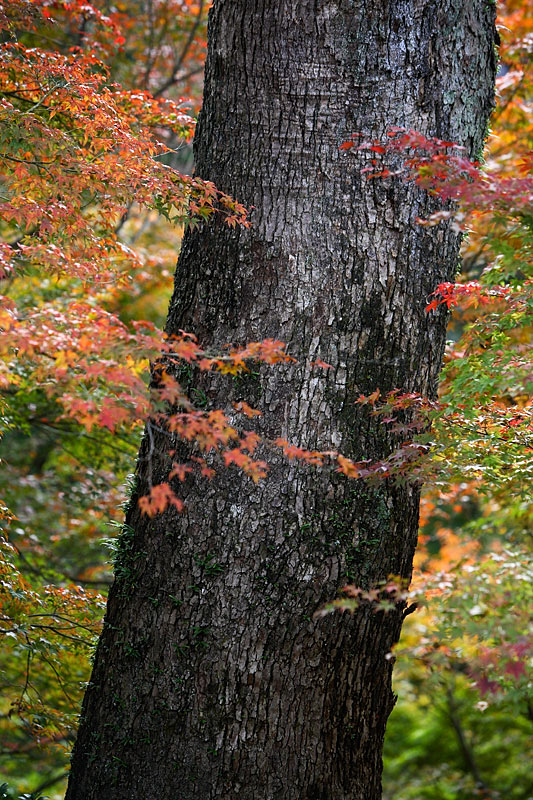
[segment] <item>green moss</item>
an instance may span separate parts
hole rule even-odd
[[[116,538],[105,540],[104,544],[112,553],[112,561],[115,577],[117,581],[123,584],[123,589],[130,591],[135,587],[137,578],[137,562],[147,556],[145,551],[137,551],[135,548],[135,529],[126,523],[121,524],[114,523],[114,526],[120,528],[120,532]]]
[[[126,497],[121,507],[123,510],[126,517],[134,505],[136,499],[135,497],[138,486],[138,477],[134,472],[127,475],[124,486]]]
[[[254,368],[254,364],[251,364],[246,371],[242,371],[233,376],[234,400],[244,400],[253,406],[259,402],[262,394],[261,375],[258,366]]]
[[[129,642],[125,642],[122,646],[126,657],[133,659],[141,659],[141,654],[136,645]]]
[[[218,564],[215,559],[215,555],[211,553],[207,553],[205,556],[195,555],[194,560],[197,565],[202,568],[203,574],[207,577],[213,577],[223,572],[223,567]]]

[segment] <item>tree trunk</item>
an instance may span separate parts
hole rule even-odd
[[[240,344],[269,337],[283,340],[298,363],[274,368],[261,367],[240,377],[204,375],[198,379],[208,408],[231,408],[231,402],[244,399],[264,412],[256,428],[267,438],[283,437],[309,449],[335,449],[357,459],[383,459],[396,442],[355,399],[377,388],[435,394],[445,339],[445,312],[425,314],[427,299],[438,283],[454,279],[460,237],[445,225],[425,229],[415,222],[436,209],[436,200],[398,178],[368,181],[361,174],[369,155],[337,149],[354,131],[371,140],[399,125],[462,143],[472,156],[481,150],[492,100],[495,69],[493,3],[481,0],[216,0],[210,14],[204,104],[196,136],[197,173],[253,209],[251,228],[234,230],[216,219],[187,232],[178,265],[167,331],[194,330],[203,345]],[[118,547],[116,578],[83,709],[67,800],[97,800],[377,800],[381,794],[381,753],[386,721],[393,706],[390,651],[400,634],[402,608],[385,614],[363,605],[355,614],[312,616],[346,581],[368,588],[392,574],[409,577],[417,535],[419,492],[414,482],[401,486],[385,480],[377,487],[311,469],[270,453],[270,477],[256,486],[233,468],[221,469],[212,481],[189,480],[178,489],[186,501],[186,512],[169,511],[151,520],[140,514],[135,500],[146,491],[148,469],[155,484],[169,473],[168,442],[157,438],[143,443],[136,487]],[[317,357],[334,366],[328,371],[311,367]]]

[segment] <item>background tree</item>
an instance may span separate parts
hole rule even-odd
[[[421,187],[395,179],[370,185],[360,173],[368,158],[351,158],[338,147],[355,130],[367,138],[383,137],[391,126],[402,125],[462,143],[470,155],[481,151],[493,90],[495,58],[492,6],[480,2],[463,9],[415,3],[407,7],[333,4],[317,11],[312,3],[252,5],[238,2],[215,4],[212,10],[204,103],[196,139],[197,173],[254,209],[252,227],[232,230],[214,221],[185,234],[166,330],[194,330],[205,348],[227,341],[242,343],[265,336],[286,340],[297,362],[265,375],[259,368],[235,382],[231,377],[178,376],[205,399],[206,409],[228,408],[228,401],[256,404],[265,414],[256,425],[263,438],[281,437],[312,451],[337,449],[355,459],[384,460],[400,440],[356,401],[359,394],[396,389],[434,395],[444,342],[445,314],[425,315],[426,296],[455,274],[459,237],[449,224],[438,231],[415,224],[440,206]],[[409,578],[417,530],[418,489],[414,482],[369,484],[318,474],[272,457],[269,479],[254,489],[228,470],[204,486],[189,472],[179,489],[186,508],[147,519],[136,502],[173,472],[169,446],[183,459],[195,457],[176,441],[181,416],[176,408],[163,425],[149,422],[126,523],[117,546],[116,577],[84,707],[67,797],[175,797],[277,796],[379,798],[384,725],[393,703],[388,655],[399,634],[403,607],[400,602],[384,617],[367,601],[350,618],[312,616],[346,579],[371,588],[393,574]],[[333,365],[323,374],[312,369],[318,358]]]

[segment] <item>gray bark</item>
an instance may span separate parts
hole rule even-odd
[[[394,125],[461,142],[472,155],[481,149],[492,100],[495,69],[493,4],[480,0],[217,0],[211,12],[204,103],[195,142],[198,174],[253,208],[251,228],[233,230],[217,219],[187,232],[178,265],[167,330],[193,330],[205,346],[273,337],[285,341],[298,363],[272,369],[261,367],[238,380],[221,376],[192,376],[213,409],[243,399],[264,412],[256,429],[266,437],[282,436],[309,449],[336,449],[355,458],[381,459],[397,444],[378,421],[354,402],[360,393],[397,388],[434,396],[444,347],[445,313],[425,314],[426,299],[439,282],[454,279],[460,238],[446,225],[423,229],[414,221],[437,209],[436,200],[398,178],[368,181],[360,174],[369,156],[337,149],[356,130],[366,139],[381,137]],[[402,608],[384,615],[365,605],[353,615],[312,616],[346,581],[370,587],[391,574],[409,577],[417,534],[419,491],[415,483],[370,485],[302,467],[270,453],[270,476],[257,487],[232,468],[220,471],[211,482],[191,479],[178,489],[188,504],[183,515],[170,511],[152,520],[140,516],[135,499],[146,491],[148,464],[155,482],[165,480],[169,470],[168,442],[161,436],[142,445],[138,479],[119,546],[118,567],[74,753],[67,800],[231,800],[377,800],[381,793],[381,753],[386,721],[393,706],[390,651],[400,633]],[[326,372],[309,366],[318,357],[334,366]]]

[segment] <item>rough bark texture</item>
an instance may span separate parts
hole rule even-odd
[[[194,330],[203,345],[274,337],[285,341],[298,364],[253,371],[241,379],[220,376],[200,379],[210,407],[226,407],[241,398],[264,411],[258,429],[267,436],[282,436],[307,448],[336,449],[358,458],[382,458],[395,445],[378,422],[353,402],[361,392],[397,388],[434,395],[444,347],[445,314],[425,314],[427,297],[438,283],[455,277],[459,238],[446,227],[422,228],[414,220],[435,210],[434,202],[418,189],[397,179],[367,181],[360,172],[368,156],[337,149],[352,132],[378,138],[397,125],[463,143],[472,155],[481,149],[492,97],[495,68],[493,4],[479,0],[217,0],[211,12],[204,104],[196,138],[197,172],[253,209],[251,229],[233,230],[216,220],[187,233],[178,265],[167,330]],[[390,650],[400,634],[401,609],[385,615],[364,607],[355,615],[312,616],[347,581],[368,587],[392,574],[409,576],[417,536],[418,492],[416,486],[368,485],[317,472],[272,455],[269,479],[256,486],[231,468],[209,481],[185,483],[186,513],[141,519],[135,500],[145,492],[148,464],[155,482],[167,479],[169,442],[144,441],[136,489],[119,546],[117,576],[82,713],[67,800],[275,800],[377,800],[381,792],[381,750],[386,721],[392,707]],[[326,372],[309,366],[318,357],[334,366]]]

